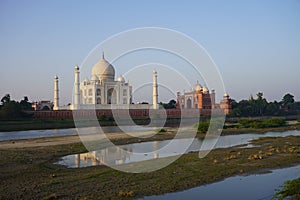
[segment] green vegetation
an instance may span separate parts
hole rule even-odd
[[[23,111],[33,110],[31,103],[28,102],[28,99],[25,95],[24,99],[19,102],[12,100],[11,99],[9,94],[6,94],[1,100],[2,105],[0,107],[0,119],[12,119],[27,118],[32,116]]]
[[[200,122],[195,125],[196,128],[197,126],[198,133],[206,133],[208,130],[210,123],[209,121],[203,121],[205,122]]]
[[[98,117],[98,120],[99,122],[104,121],[108,121],[113,122],[114,120],[114,118],[112,117],[108,117],[105,115],[100,115],[102,116]]]
[[[239,120],[240,129],[241,128],[269,128],[285,126],[286,124],[286,123],[285,119],[281,118],[270,118],[268,119],[263,120],[247,119],[243,119]]]
[[[286,197],[291,197],[292,200],[300,199],[300,178],[298,178],[298,179],[286,181],[284,184],[282,189],[277,192],[276,193],[273,197],[273,199],[275,199],[282,200],[288,198]]]
[[[172,99],[172,100],[169,101],[169,103],[164,103],[160,102],[159,105],[163,106],[163,108],[168,109],[172,109],[176,108],[176,101]]]
[[[208,121],[209,120],[201,121],[193,126],[196,128],[197,128],[197,132],[201,134],[206,133],[211,125],[212,130],[218,129],[220,128],[224,128],[223,121],[223,120],[216,118],[214,119],[212,119]]]
[[[163,133],[167,132],[167,130],[163,128],[159,130],[159,133]]]
[[[249,99],[250,100],[242,100],[238,102],[237,102],[233,100],[231,104],[232,106],[232,111],[230,115],[228,116],[233,117],[245,117],[266,116],[277,116],[292,115],[296,114],[298,113],[296,112],[300,110],[300,102],[295,102],[294,97],[294,96],[288,93],[289,94],[284,95],[283,99],[279,102],[275,101],[273,102],[269,102],[263,97],[263,93],[259,92],[256,99],[254,99],[252,95]]]

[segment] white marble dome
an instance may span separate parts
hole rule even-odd
[[[94,81],[98,81],[99,79],[97,75],[92,75],[91,80]]]
[[[120,75],[119,77],[118,75],[117,81],[121,82],[125,82],[125,81],[124,77]]]
[[[90,82],[88,78],[86,77],[84,80],[85,83],[89,83]]]
[[[113,66],[104,58],[104,55],[103,55],[101,60],[100,60],[93,66],[92,71],[92,76],[96,75],[100,80],[114,81],[115,74],[115,70]]]

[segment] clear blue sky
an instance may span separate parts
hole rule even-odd
[[[63,104],[71,102],[73,82],[73,69],[76,64],[80,64],[87,55],[98,43],[115,34],[132,28],[153,26],[173,29],[188,35],[201,44],[209,53],[218,66],[224,80],[226,91],[236,100],[244,99],[261,91],[268,100],[280,100],[285,93],[290,92],[295,96],[296,100],[300,100],[300,5],[300,1],[288,0],[240,1],[236,0],[218,1],[98,1],[55,1],[25,1],[4,0],[0,1],[0,64],[1,68],[0,91],[1,98],[7,93],[11,94],[12,98],[18,100],[27,95],[30,100],[53,100],[53,77],[57,74],[60,79],[60,96]]]

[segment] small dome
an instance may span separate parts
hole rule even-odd
[[[204,86],[203,89],[203,93],[208,93],[210,91],[207,89],[208,88]]]
[[[228,97],[230,96],[226,93],[225,92],[224,97]]]
[[[114,81],[115,74],[115,70],[113,66],[104,58],[104,53],[102,56],[102,59],[100,60],[93,66],[92,71],[92,76],[94,75],[98,76],[99,79],[102,80]]]
[[[89,80],[90,79],[86,78],[85,77],[84,82],[89,82]]]
[[[75,67],[75,70],[79,70],[79,66],[77,64]]]
[[[55,74],[54,79],[58,79],[58,76],[56,75]]]
[[[202,86],[198,83],[197,83],[194,88],[195,91],[198,92],[202,90]]]
[[[125,81],[124,77],[120,75],[117,79],[117,81],[121,82],[125,82]]]
[[[98,76],[94,75],[93,74],[91,80],[94,81],[98,81],[99,80]]]

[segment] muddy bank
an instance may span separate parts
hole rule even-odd
[[[38,146],[23,148],[0,149],[0,182],[1,186],[0,191],[0,199],[7,199],[98,199],[105,199],[134,198],[182,190],[224,179],[224,178],[239,174],[244,174],[265,171],[271,168],[277,168],[290,166],[296,164],[300,164],[300,137],[291,136],[283,138],[265,138],[254,141],[254,145],[259,145],[259,147],[248,149],[233,148],[213,150],[209,155],[202,159],[199,159],[198,152],[191,153],[184,155],[179,159],[167,167],[151,173],[135,174],[123,173],[104,166],[90,167],[78,169],[70,169],[53,164],[62,156],[87,151],[81,143],[72,143],[60,145],[46,146]],[[127,139],[115,139],[121,143],[128,142]],[[159,163],[159,158],[154,161]]]

